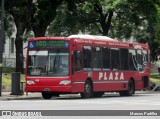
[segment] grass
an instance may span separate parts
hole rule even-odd
[[[3,73],[2,76],[2,85],[6,86],[5,85],[11,86],[11,79],[12,81],[11,77],[11,73]],[[160,76],[157,72],[156,74],[151,74],[150,79],[151,81],[157,83],[155,84],[160,84]],[[25,79],[25,75],[23,74],[21,74],[20,81],[23,81],[24,83]]]
[[[2,85],[4,86],[8,85],[6,86],[11,86],[12,81],[11,77],[11,73],[3,73],[2,76]],[[21,74],[20,79],[20,81],[25,81],[25,77],[24,74]]]
[[[150,79],[151,81],[157,83],[155,84],[160,84],[160,76],[157,72],[156,74],[152,74],[150,75]]]

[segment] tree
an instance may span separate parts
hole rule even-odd
[[[86,27],[87,23],[82,21],[88,18],[85,17],[87,17],[86,15],[79,5],[76,0],[72,1],[71,0],[67,0],[65,1],[59,6],[57,10],[57,14],[55,18],[49,26],[47,30],[47,34],[50,36],[56,35],[57,36],[69,36],[71,34],[76,34],[80,31],[84,32],[88,27]]]
[[[150,50],[151,54],[151,61],[154,61],[152,62],[159,60],[160,59],[159,54],[160,56],[160,5],[158,4],[156,4],[157,12],[156,16],[155,14],[156,18],[156,22],[154,22],[152,27],[153,31],[152,34],[153,32],[154,40],[150,41],[150,42],[149,45],[150,43],[150,48],[151,52]]]
[[[157,5],[156,7],[157,7],[156,21],[157,21],[155,24],[155,31],[156,31],[155,35],[156,39],[160,41],[160,6]]]
[[[32,6],[33,8],[31,12],[32,12],[31,19],[31,27],[35,35],[35,37],[41,36],[45,36],[46,30],[47,28],[54,19],[56,15],[56,11],[58,7],[63,1],[64,0],[36,0],[38,1],[34,2]]]
[[[4,39],[4,43],[6,38],[10,38],[14,30],[14,24],[13,26],[14,22],[12,17],[8,12],[4,11],[4,17],[5,15],[4,20],[4,37],[3,41]],[[1,1],[0,3],[0,14],[1,12]]]
[[[16,36],[15,42],[16,50],[16,72],[20,72],[22,73],[24,72],[23,65],[23,34],[25,30],[28,26],[30,21],[30,17],[32,0],[22,0],[24,1],[18,0],[5,0],[5,10],[12,15],[16,26],[17,31]]]
[[[44,36],[47,28],[48,26],[53,20],[56,14],[56,10],[58,6],[63,0],[39,0],[35,1],[31,0],[22,0],[24,1],[18,0],[6,0],[5,3],[5,8],[8,13],[12,15],[16,26],[17,31],[16,36],[15,42],[16,50],[16,72],[20,72],[23,73],[23,40],[25,39],[24,34],[26,31],[30,31],[32,29],[36,37],[39,36]]]
[[[48,29],[50,34],[67,35],[74,33],[78,33],[79,31],[86,32],[90,33],[91,35],[93,33],[105,35],[115,38],[122,39],[130,39],[131,35],[136,41],[143,43],[149,43],[151,50],[151,58],[152,60],[156,59],[154,51],[155,51],[155,27],[154,29],[155,23],[159,20],[156,20],[156,16],[157,12],[156,5],[160,3],[156,0],[77,0],[72,3],[67,3],[70,8],[70,9],[65,6],[65,4],[57,11],[60,12],[52,23],[50,28]],[[157,35],[159,34],[158,32]]]
[[[99,25],[97,28],[96,18],[97,20],[97,15],[92,13],[93,12],[89,13],[85,11],[87,11],[84,5],[87,4],[80,0],[76,0],[72,1],[70,0],[66,0],[57,10],[57,15],[56,17],[51,24],[48,29],[48,34],[51,35],[56,35],[67,36],[71,34],[76,34],[80,32],[94,34],[98,34],[100,33],[99,29]]]
[[[24,1],[16,0],[17,1],[11,0],[6,0],[6,10],[12,15],[17,28],[17,32],[15,44],[16,44],[16,56],[17,58],[16,63],[16,71],[22,71],[23,55],[23,40],[24,32],[32,29],[36,37],[45,35],[47,30],[49,35],[68,35],[80,32],[87,32],[91,34],[100,34],[122,39],[125,38],[130,38],[131,35],[138,41],[143,43],[147,42],[151,44],[150,47],[154,49],[152,45],[154,43],[154,39],[158,38],[158,31],[159,27],[154,24],[160,19],[156,16],[157,12],[156,5],[160,3],[155,0],[73,0],[75,1],[67,0],[35,0],[37,1],[29,0],[22,0]]]
[[[5,11],[4,25],[5,36],[4,40],[7,38],[10,38],[13,32],[15,31],[14,27],[13,23],[14,25],[14,22],[12,16],[6,12]],[[5,42],[6,41],[4,41],[4,42]]]
[[[73,32],[75,32],[79,30],[84,30],[82,29],[88,30],[89,33],[95,32],[99,34],[113,36],[111,37],[122,38],[130,37],[133,33],[134,32],[141,27],[147,24],[147,19],[151,17],[152,18],[156,18],[154,17],[155,13],[155,6],[154,6],[152,1],[148,0],[142,1],[144,0],[139,0],[135,1],[131,0],[83,0],[76,0],[73,2],[68,2],[71,0],[66,0],[68,1],[67,5],[65,2],[58,10],[59,13],[56,18],[52,23],[50,28],[49,31],[56,32],[57,30],[63,32],[62,29],[71,30],[72,32],[73,28],[75,28]],[[148,11],[146,14],[146,9],[148,9]],[[58,26],[59,25],[62,27],[58,28]],[[56,27],[56,30],[53,29]]]

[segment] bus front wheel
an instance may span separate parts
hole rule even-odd
[[[133,80],[129,80],[128,85],[128,90],[119,92],[120,94],[120,96],[132,96],[134,94],[135,90],[135,85]]]
[[[86,80],[84,88],[84,92],[82,94],[81,92],[81,97],[84,98],[91,98],[93,95],[93,88],[92,84],[90,80]]]
[[[53,95],[52,93],[48,92],[42,92],[42,97],[45,99],[51,99]]]

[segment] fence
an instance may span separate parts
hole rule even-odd
[[[7,57],[3,58],[3,66],[6,67],[16,67],[16,58],[5,58]]]

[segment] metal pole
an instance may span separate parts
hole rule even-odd
[[[2,87],[2,68],[3,64],[2,66],[3,59],[2,61],[3,55],[3,47],[4,33],[4,0],[1,0],[1,17],[0,21],[1,19],[0,24],[0,95],[1,97]]]

